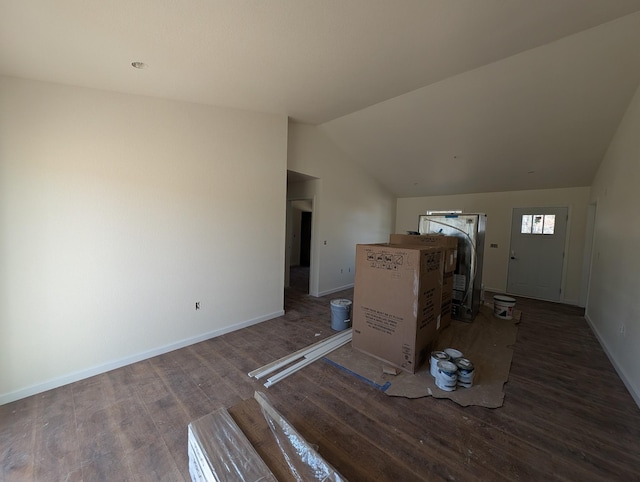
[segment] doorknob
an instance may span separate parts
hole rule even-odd
[[[510,259],[513,260],[518,259],[515,256],[515,251],[512,250],[511,253]]]

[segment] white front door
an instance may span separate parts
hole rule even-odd
[[[561,301],[561,292],[568,211],[567,207],[553,208],[514,208],[512,217],[511,244],[507,287],[509,293],[527,297],[557,301]]]

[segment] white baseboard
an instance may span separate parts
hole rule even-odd
[[[551,300],[546,300],[541,298],[529,297],[524,297],[544,301],[548,301],[554,303],[558,303],[576,306],[579,306],[579,301],[574,299],[565,299],[557,301]],[[507,290],[485,287],[485,292],[494,293],[498,294],[502,293],[506,294],[510,296],[521,296],[523,295],[511,294]]]
[[[0,394],[0,405],[8,403],[68,384],[119,368],[134,363],[200,342],[213,338],[284,315],[284,310],[276,312],[238,323],[193,337],[182,340],[147,351],[82,370],[59,377],[18,390],[4,394]]]
[[[499,289],[485,286],[484,289],[485,293],[493,293],[498,294],[505,293],[507,292],[502,289]]]
[[[627,389],[638,406],[640,408],[640,392],[634,387],[622,366],[620,366],[610,352],[603,338],[587,313],[585,313],[585,318],[613,366],[619,376],[625,385]]]
[[[354,287],[354,283],[351,283],[346,285],[332,289],[324,291],[318,293],[318,297],[320,297],[335,293],[341,291],[352,288]]]

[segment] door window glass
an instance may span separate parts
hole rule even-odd
[[[543,232],[543,220],[544,216],[542,215],[534,215],[533,217],[532,234],[542,234]]]
[[[553,235],[555,231],[555,215],[531,214],[524,214],[521,219],[521,234],[534,234]]]
[[[544,218],[543,230],[543,234],[554,234],[555,224],[555,215],[545,215]]]
[[[521,233],[524,234],[530,234],[531,232],[532,220],[532,215],[528,214],[522,216],[521,229]]]

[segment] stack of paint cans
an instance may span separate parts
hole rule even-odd
[[[458,378],[457,379],[457,386],[464,388],[471,388],[473,385],[474,376],[475,372],[473,363],[469,359],[460,357],[454,361],[458,370],[457,371]]]
[[[437,375],[438,368],[436,364],[440,361],[450,361],[450,356],[443,351],[435,351],[431,353],[430,362],[430,372],[434,379]]]
[[[430,364],[430,373],[435,379],[435,383],[437,387],[445,391],[454,391],[456,387],[469,388],[473,387],[474,371],[474,364],[468,359],[463,357],[463,353],[453,348],[448,348],[443,351],[435,351],[431,353]]]
[[[442,360],[437,363],[438,370],[435,379],[436,386],[442,390],[447,391],[452,391],[456,389],[457,381],[457,366],[451,361]]]

